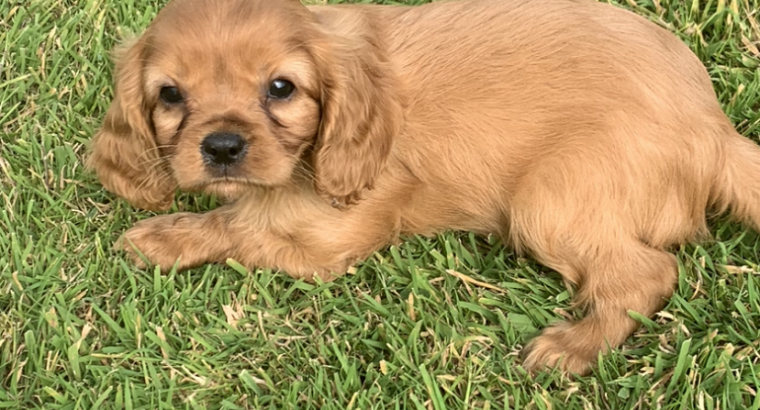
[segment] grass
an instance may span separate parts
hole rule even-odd
[[[678,248],[680,272],[677,292],[665,310],[652,320],[642,318],[643,327],[624,346],[605,358],[591,376],[573,381],[553,372],[531,377],[519,366],[518,351],[538,329],[563,317],[570,297],[556,274],[530,260],[520,259],[495,241],[466,234],[447,233],[431,239],[411,238],[399,247],[375,254],[352,275],[330,284],[308,285],[267,270],[249,272],[237,266],[213,266],[167,275],[135,269],[109,247],[117,236],[138,219],[149,217],[105,193],[81,165],[86,147],[112,97],[109,51],[123,32],[137,32],[148,24],[163,1],[145,0],[5,0],[0,6],[0,276],[0,408],[275,409],[760,409],[760,236],[739,226],[719,220],[714,225],[715,242]],[[744,136],[760,138],[760,3],[756,0],[630,0],[622,5],[676,32],[705,62],[725,110]],[[202,210],[214,205],[210,199],[181,196],[175,209]]]

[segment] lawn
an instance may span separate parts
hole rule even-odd
[[[330,284],[309,285],[265,269],[251,272],[233,264],[167,274],[134,268],[110,246],[122,231],[151,213],[138,211],[104,191],[82,165],[88,143],[111,100],[111,48],[123,35],[143,29],[164,2],[152,0],[3,0],[0,6],[0,322],[0,408],[255,409],[760,409],[760,235],[720,218],[712,224],[715,241],[676,248],[680,267],[678,290],[664,311],[650,320],[624,346],[605,357],[591,376],[574,380],[552,372],[530,377],[520,366],[519,350],[539,329],[569,314],[569,294],[557,274],[502,247],[495,239],[451,232],[431,239],[410,238],[402,245],[375,254],[347,277]],[[618,5],[640,13],[681,36],[707,65],[722,105],[742,135],[760,139],[760,0],[629,0]],[[173,210],[202,211],[216,206],[214,198],[180,196]]]

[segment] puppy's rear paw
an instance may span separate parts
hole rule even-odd
[[[561,371],[579,375],[587,375],[594,364],[598,353],[597,347],[593,340],[584,340],[584,336],[574,324],[563,322],[543,330],[542,334],[531,341],[523,350],[522,355],[524,368],[533,373],[556,368]]]

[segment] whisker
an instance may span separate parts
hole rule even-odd
[[[161,149],[168,148],[176,148],[178,144],[167,144],[165,145],[160,145],[144,150],[138,157],[138,159],[143,156],[154,153],[155,152],[160,152]]]
[[[156,158],[149,158],[142,161],[138,162],[138,166],[140,167],[144,167],[149,169],[162,164],[166,158],[167,157],[158,157]]]

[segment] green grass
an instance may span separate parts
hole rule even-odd
[[[112,91],[109,51],[120,36],[145,27],[163,2],[151,0],[5,0],[0,4],[0,356],[0,408],[90,409],[253,408],[288,409],[760,409],[760,236],[737,225],[718,221],[713,230],[716,240],[702,246],[690,245],[677,250],[681,268],[677,292],[665,310],[642,327],[623,347],[605,358],[591,376],[573,381],[552,372],[531,377],[519,366],[518,351],[543,325],[562,318],[570,297],[557,274],[486,239],[452,232],[433,239],[411,238],[402,245],[374,255],[352,275],[328,285],[308,285],[266,270],[250,272],[235,266],[213,266],[167,275],[135,269],[110,247],[116,237],[138,219],[150,216],[111,198],[83,168],[81,158],[109,103]],[[760,135],[759,0],[632,0],[622,4],[679,34],[707,65],[724,108],[741,133],[756,140]],[[182,196],[177,209],[201,210],[213,205],[209,199]],[[449,271],[456,271],[480,282],[465,282]]]

